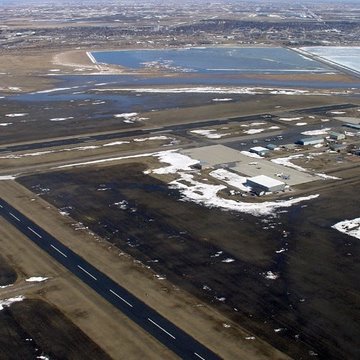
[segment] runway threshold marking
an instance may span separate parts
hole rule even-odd
[[[13,214],[14,213],[9,212],[10,215],[18,221],[21,222],[21,220]]]
[[[84,272],[95,280],[96,280],[98,279],[82,267],[79,265],[76,266],[79,268]]]
[[[67,255],[63,253],[63,252],[53,245],[51,244],[50,246],[59,253],[63,256],[67,258]]]
[[[207,360],[198,354],[199,353],[194,352],[194,356],[195,354],[199,359],[203,360]]]
[[[133,305],[127,301],[115,292],[113,290],[109,289],[110,292],[121,300],[128,305],[128,306],[133,307]]]
[[[40,238],[41,238],[43,237],[30,227],[28,226],[27,228],[37,236]]]
[[[166,330],[163,328],[158,324],[150,318],[148,318],[148,322],[149,321],[160,329],[164,332],[169,336],[174,339],[176,339],[175,336],[174,336]]]

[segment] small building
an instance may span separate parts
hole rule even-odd
[[[360,124],[357,124],[347,123],[343,125],[343,126],[358,130],[360,130]]]
[[[255,147],[250,148],[250,152],[262,156],[266,155],[269,151],[270,150],[264,147],[258,146],[257,146]]]
[[[267,143],[266,148],[270,150],[274,150],[278,148],[279,146],[275,144],[270,144],[272,143],[268,144]]]
[[[337,140],[342,140],[346,138],[345,134],[336,132],[329,132],[330,139]]]
[[[343,150],[346,150],[347,149],[347,145],[345,144],[337,144],[333,143],[335,144],[330,144],[330,146],[329,146],[332,151],[336,151],[339,152]]]
[[[319,137],[313,136],[314,137],[309,137],[300,139],[296,141],[296,144],[299,144],[304,146],[309,145],[313,145],[320,144],[324,142],[324,138],[323,137]]]
[[[297,146],[294,144],[284,144],[280,146],[282,147],[281,148],[288,150],[292,150],[296,148]]]
[[[286,185],[285,183],[267,176],[265,175],[260,175],[247,179],[246,184],[246,186],[247,186],[251,187],[252,191],[259,195],[262,195],[263,193],[270,192],[280,191],[284,190]]]

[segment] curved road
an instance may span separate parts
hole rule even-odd
[[[184,359],[209,360],[217,360],[221,358],[144,303],[90,264],[84,259],[72,251],[21,213],[0,198],[0,213],[7,221],[13,225],[32,241],[104,298],[164,345],[180,357]]]

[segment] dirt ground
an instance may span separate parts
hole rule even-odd
[[[2,256],[0,254],[0,288],[5,287],[12,284],[16,281],[17,277],[17,275],[13,268],[9,265],[8,261]]]
[[[0,312],[1,329],[0,340],[0,357],[10,359],[15,357],[23,359],[34,359],[34,356],[48,356],[52,359],[80,359],[89,358],[106,360],[111,358],[102,350],[81,331],[75,326],[58,310],[44,301],[32,299],[26,299],[23,301],[15,303]]]

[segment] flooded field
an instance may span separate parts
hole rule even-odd
[[[359,241],[331,228],[338,221],[354,217],[360,198],[351,190],[359,184],[358,179],[343,185],[336,184],[336,193],[331,186],[320,190],[320,197],[302,205],[296,205],[280,212],[276,217],[259,217],[214,209],[208,209],[190,202],[179,201],[180,196],[177,190],[169,189],[168,185],[143,173],[146,168],[144,164],[134,163],[91,169],[78,169],[19,178],[20,182],[52,203],[78,223],[73,226],[80,228],[87,227],[153,269],[158,280],[167,278],[175,285],[187,290],[228,315],[231,319],[295,358],[309,359],[315,356],[320,359],[356,359],[359,355],[356,344],[360,331],[356,316],[359,309],[356,302],[357,276],[360,267],[355,260],[359,253]],[[339,203],[347,204],[339,214]]]

